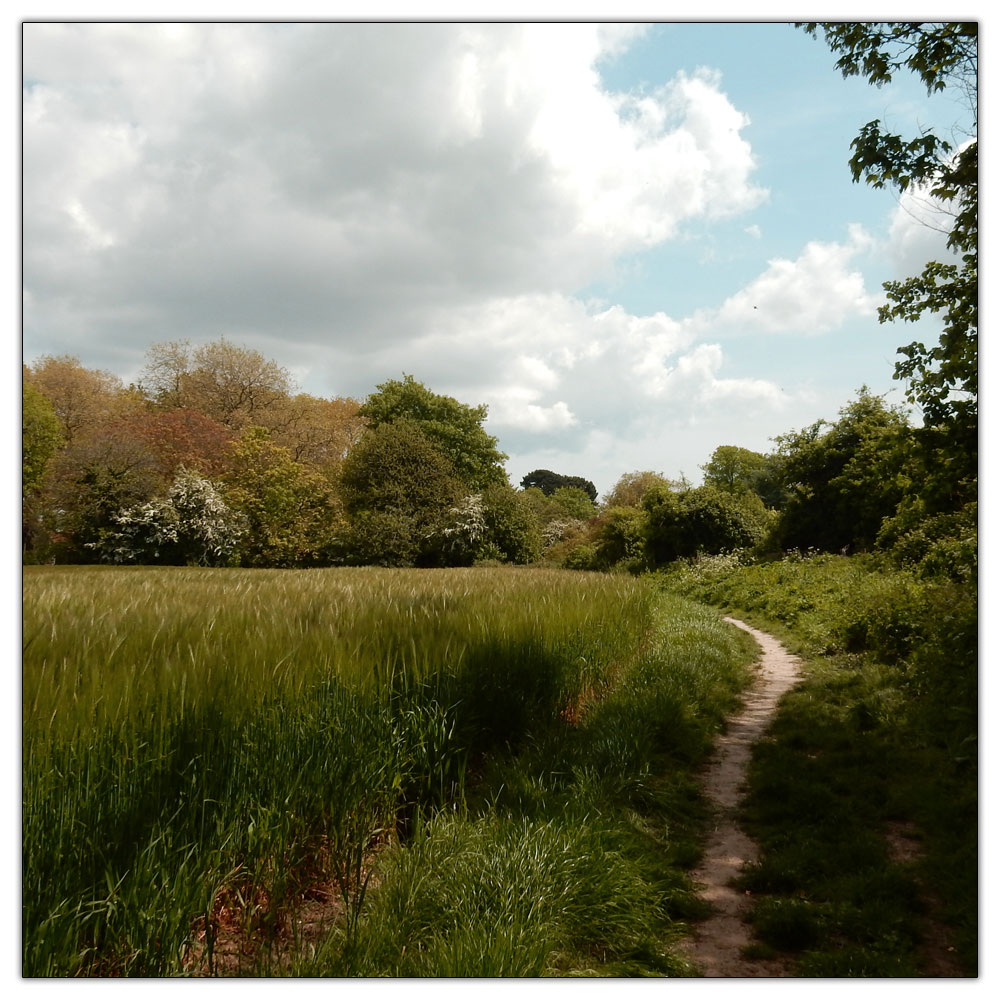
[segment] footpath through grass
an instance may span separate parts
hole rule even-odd
[[[750,567],[724,556],[675,566],[659,578],[663,586],[724,608],[778,635],[806,660],[806,681],[786,697],[768,739],[757,747],[751,770],[745,825],[763,847],[763,859],[746,872],[742,884],[755,897],[754,926],[759,954],[788,954],[800,976],[976,975],[978,922],[977,691],[977,609],[975,592],[951,583],[931,582],[882,566],[869,557],[794,557]]]
[[[329,570],[293,571],[42,567],[25,569],[23,697],[23,974],[27,976],[244,974],[440,976],[574,974],[687,974],[671,944],[699,905],[687,881],[702,817],[692,774],[748,678],[754,645],[709,610],[626,577],[510,569],[439,571]],[[341,901],[331,933],[306,949],[289,934],[291,916],[317,885],[334,885]],[[236,964],[218,958],[225,933],[247,946]]]

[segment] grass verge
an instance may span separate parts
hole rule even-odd
[[[822,556],[751,566],[720,559],[677,567],[660,579],[664,585],[731,610],[778,634],[806,658],[806,680],[785,698],[769,737],[755,749],[745,819],[748,831],[762,845],[763,857],[743,877],[744,888],[756,898],[753,920],[759,954],[787,953],[799,975],[828,977],[857,976],[976,975],[978,925],[976,703],[976,601],[974,592],[882,567],[871,558]],[[899,850],[899,830],[908,831],[909,850]]]

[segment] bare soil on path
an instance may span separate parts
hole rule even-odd
[[[723,978],[789,976],[788,968],[782,961],[745,958],[743,952],[752,939],[745,919],[750,897],[731,885],[746,863],[758,860],[758,847],[739,828],[736,817],[744,791],[753,745],[762,737],[774,717],[780,697],[800,679],[801,660],[789,653],[776,639],[731,617],[724,620],[750,633],[762,648],[758,676],[747,694],[742,710],[729,720],[725,731],[719,738],[701,780],[702,789],[714,811],[714,824],[700,865],[691,875],[699,886],[701,897],[713,907],[713,914],[695,927],[686,952],[704,976]]]

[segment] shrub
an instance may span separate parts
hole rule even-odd
[[[421,563],[425,565],[450,566],[468,566],[488,560],[523,564],[532,562],[540,556],[542,545],[541,535],[531,509],[520,494],[508,486],[492,486],[480,493],[472,494],[443,514],[440,519],[423,537]]]
[[[222,565],[230,561],[245,530],[245,520],[227,505],[213,484],[196,473],[182,469],[174,481],[167,495],[121,510],[112,517],[114,528],[104,529],[96,542],[87,544],[106,561],[117,563],[162,563],[174,565]]]
[[[862,575],[841,596],[840,602],[829,608],[831,630],[837,647],[847,652],[871,652],[885,663],[895,663],[905,658],[926,635],[928,610],[926,588],[907,573],[875,573]]]
[[[542,542],[546,549],[566,540],[580,535],[586,529],[586,522],[576,519],[571,520],[554,520],[544,525],[541,531]]]
[[[643,561],[646,524],[646,514],[636,507],[612,507],[603,514],[600,521],[600,533],[596,548],[598,561],[605,567],[610,567],[618,563],[627,561],[638,562]]]
[[[977,502],[966,503],[959,511],[926,515],[920,500],[902,505],[894,517],[886,519],[878,536],[878,543],[898,565],[914,568],[921,576],[945,578],[964,583],[975,581],[978,570],[978,557]]]
[[[525,502],[523,494],[506,485],[496,485],[487,488],[483,494],[484,518],[488,533],[487,546],[492,545],[508,561],[520,564],[533,562],[540,558],[542,547],[542,537],[529,504]],[[485,548],[478,555],[479,559],[486,558]]]
[[[338,536],[331,548],[333,562],[349,565],[367,565],[389,567],[413,567],[420,553],[422,540],[413,518],[398,510],[373,510],[357,512],[351,519],[350,523]]]
[[[424,560],[430,564],[442,566],[471,566],[489,542],[490,531],[487,522],[482,494],[471,494],[456,506],[449,509],[440,522],[424,538]]]
[[[571,549],[564,558],[563,566],[568,569],[590,571],[595,571],[601,568],[601,565],[596,545],[592,543],[583,543]]]
[[[701,553],[714,554],[754,545],[765,537],[770,517],[761,500],[754,493],[735,496],[709,486],[678,492],[655,486],[646,493],[642,503],[647,516],[646,552],[653,564],[662,564]]]
[[[759,613],[796,630],[810,652],[821,654],[845,652],[871,652],[894,664],[927,639],[931,586],[911,573],[881,565],[875,556],[844,557],[826,554],[806,556],[796,552],[779,561],[740,567],[738,555],[701,558],[668,568],[660,577],[669,588],[710,602]]]

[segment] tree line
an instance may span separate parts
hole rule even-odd
[[[432,393],[411,377],[385,383],[363,403],[351,398],[324,399],[295,391],[288,372],[256,351],[222,340],[194,348],[184,341],[152,346],[138,384],[126,386],[112,373],[85,368],[77,358],[45,356],[23,370],[23,547],[26,561],[147,563],[291,567],[334,564],[435,565],[469,561],[488,550],[497,557],[522,562],[535,556],[523,536],[529,520],[513,499],[496,442],[481,426],[487,411]]]
[[[912,426],[905,412],[862,389],[831,424],[823,421],[779,437],[769,455],[730,445],[718,446],[704,466],[701,486],[650,471],[626,472],[601,501],[591,480],[537,468],[512,487],[497,440],[482,427],[488,411],[433,392],[410,375],[383,383],[363,401],[295,393],[288,372],[256,351],[223,340],[192,349],[184,342],[154,345],[138,384],[126,386],[112,373],[85,368],[76,358],[46,356],[23,370],[23,546],[25,561],[140,563],[290,567],[331,565],[464,566],[486,562],[544,562],[574,569],[647,571],[680,558],[734,551],[779,552],[789,549],[839,551],[883,548],[905,561],[967,575],[975,557],[976,479],[973,457],[961,451],[942,462],[947,430]]]

